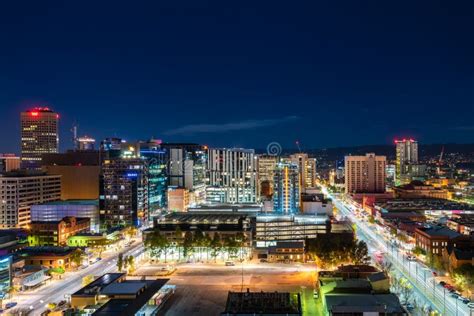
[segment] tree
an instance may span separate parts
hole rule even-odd
[[[359,241],[355,243],[354,247],[351,248],[350,256],[354,264],[367,264],[370,262],[370,258],[368,252],[367,244],[363,241]]]
[[[211,257],[214,258],[215,263],[217,258],[219,252],[220,252],[222,245],[222,241],[220,236],[219,233],[216,232],[213,237],[210,243],[211,253]]]
[[[133,238],[137,235],[138,229],[134,226],[127,226],[122,232],[122,233],[127,240],[128,241]]]
[[[149,249],[150,253],[151,256],[156,258],[157,257],[159,258],[164,251],[165,257],[165,263],[166,261],[166,257],[168,248],[170,244],[165,235],[161,234],[159,230],[154,230],[146,236],[145,243],[145,247]]]
[[[90,246],[90,248],[93,253],[95,253],[98,258],[101,258],[102,254],[110,243],[107,239],[104,238],[104,239],[97,240],[94,244]]]
[[[427,263],[431,268],[436,270],[439,271],[444,270],[444,265],[442,261],[438,255],[434,255],[431,253],[430,252],[427,256]]]
[[[77,248],[71,253],[70,257],[70,261],[75,264],[76,267],[79,267],[82,263],[83,259],[85,256],[84,252],[81,249]]]
[[[94,276],[92,275],[87,275],[82,278],[82,286],[84,287],[93,282],[94,280]]]
[[[128,268],[128,272],[131,274],[133,274],[135,270],[135,264],[134,257],[132,256],[128,256],[127,258]]]
[[[420,255],[426,255],[426,251],[420,247],[418,246],[416,246],[412,251],[413,254],[417,256]]]
[[[408,302],[410,297],[411,298],[413,295],[413,288],[412,286],[407,279],[403,278],[401,278],[400,283],[401,287],[400,288],[400,293],[404,299],[406,305]]]
[[[117,263],[117,267],[119,272],[121,272],[123,268],[124,264],[123,259],[123,255],[121,252],[118,256]]]
[[[193,233],[189,231],[188,230],[185,234],[184,240],[183,243],[183,254],[184,258],[188,258],[188,256],[192,254],[192,248],[194,243],[193,239],[194,239]]]
[[[368,219],[368,221],[370,224],[374,224],[375,223],[375,219],[373,215],[370,215]]]
[[[175,232],[175,242],[176,248],[178,252],[178,260],[182,259],[181,258],[181,248],[183,235],[182,231],[179,226],[177,226]]]

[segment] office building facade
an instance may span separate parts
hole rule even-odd
[[[259,192],[261,196],[269,197],[272,196],[274,188],[274,178],[278,157],[269,155],[259,155],[257,159],[258,167],[258,178]]]
[[[345,193],[384,193],[386,184],[386,176],[385,172],[386,168],[386,156],[377,156],[373,153],[369,153],[364,156],[345,156]]]
[[[47,107],[39,107],[21,113],[21,158],[22,166],[25,168],[37,169],[41,162],[43,154],[50,153],[58,153],[59,138],[58,125],[59,115]]]
[[[239,149],[235,148],[231,149],[221,148],[223,149],[208,149],[208,156],[207,168],[208,176],[208,186],[212,188],[217,188],[225,200],[220,202],[229,203],[254,203],[258,200],[257,183],[257,177],[256,160],[254,150],[246,149]]]
[[[316,159],[308,157],[308,154],[304,153],[298,153],[296,154],[290,155],[289,160],[292,163],[297,165],[299,170],[300,176],[300,185],[302,189],[311,188],[316,187]]]
[[[13,154],[0,154],[0,174],[3,173],[12,171],[20,169],[20,157],[17,157]]]
[[[30,212],[32,205],[48,202],[60,200],[61,194],[61,175],[47,175],[39,173],[22,173],[18,172],[0,176],[0,228],[27,228],[31,221],[31,214]]]
[[[111,227],[122,226],[138,226],[147,225],[149,212],[148,193],[148,165],[146,160],[141,158],[135,158],[119,157],[103,161],[100,183],[99,210],[100,215],[101,229],[106,230]]]

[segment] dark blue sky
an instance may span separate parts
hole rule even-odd
[[[60,2],[39,1],[2,3],[0,10],[0,152],[19,151],[19,112],[34,104],[47,104],[61,114],[61,148],[69,147],[71,135],[69,131],[74,120],[79,124],[80,134],[88,134],[99,139],[109,136],[119,136],[128,139],[145,139],[153,136],[168,141],[188,141],[220,146],[239,146],[263,148],[271,141],[280,142],[283,147],[292,149],[297,138],[305,148],[388,143],[396,136],[414,136],[424,143],[447,142],[472,142],[474,138],[474,5],[473,1],[350,1],[241,1],[191,2],[173,1],[69,1]]]

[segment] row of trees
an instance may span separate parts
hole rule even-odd
[[[359,241],[354,238],[347,238],[347,236],[331,235],[329,236],[322,235],[315,239],[307,240],[307,253],[317,262],[318,266],[324,267],[335,266],[345,263],[362,264],[368,264],[370,260],[366,243],[363,241]]]
[[[117,267],[119,272],[121,272],[124,270],[128,271],[129,273],[133,273],[135,270],[135,260],[133,256],[128,256],[124,257],[122,253],[120,253],[117,260]]]
[[[176,254],[179,260],[185,260],[196,254],[198,260],[204,260],[203,255],[207,261],[211,257],[216,261],[219,254],[226,253],[231,258],[236,256],[246,245],[247,240],[243,233],[221,236],[218,232],[214,233],[212,237],[199,230],[193,232],[189,231],[183,233],[178,227],[173,236],[168,236],[156,229],[146,235],[144,244],[152,258],[159,258],[164,257],[165,263],[170,253]]]

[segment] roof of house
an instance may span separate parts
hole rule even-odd
[[[135,295],[140,292],[143,288],[147,287],[147,282],[139,281],[125,281],[119,283],[115,282],[108,285],[104,288],[102,289],[100,293],[104,295]]]
[[[380,272],[372,274],[367,277],[368,281],[373,282],[379,281],[383,280],[388,279],[384,272]]]
[[[457,260],[472,260],[474,257],[474,250],[463,250],[455,248],[453,248],[454,256],[455,256]]]
[[[351,294],[338,294],[336,295],[326,294],[325,297],[327,309],[333,313],[359,313],[368,312],[391,313],[405,313],[405,311],[401,305],[398,297],[394,294]]]
[[[277,292],[250,292],[247,289],[247,292],[229,292],[225,310],[223,314],[227,313],[232,314],[252,314],[256,313],[261,314],[286,314],[295,315],[293,314],[301,315],[301,306],[299,297],[299,293]]]
[[[417,230],[423,231],[423,232],[432,237],[439,236],[443,236],[447,237],[451,239],[461,236],[462,235],[457,232],[453,230],[452,230],[445,226],[441,226],[437,225],[438,226],[431,226],[427,228],[417,228]]]

